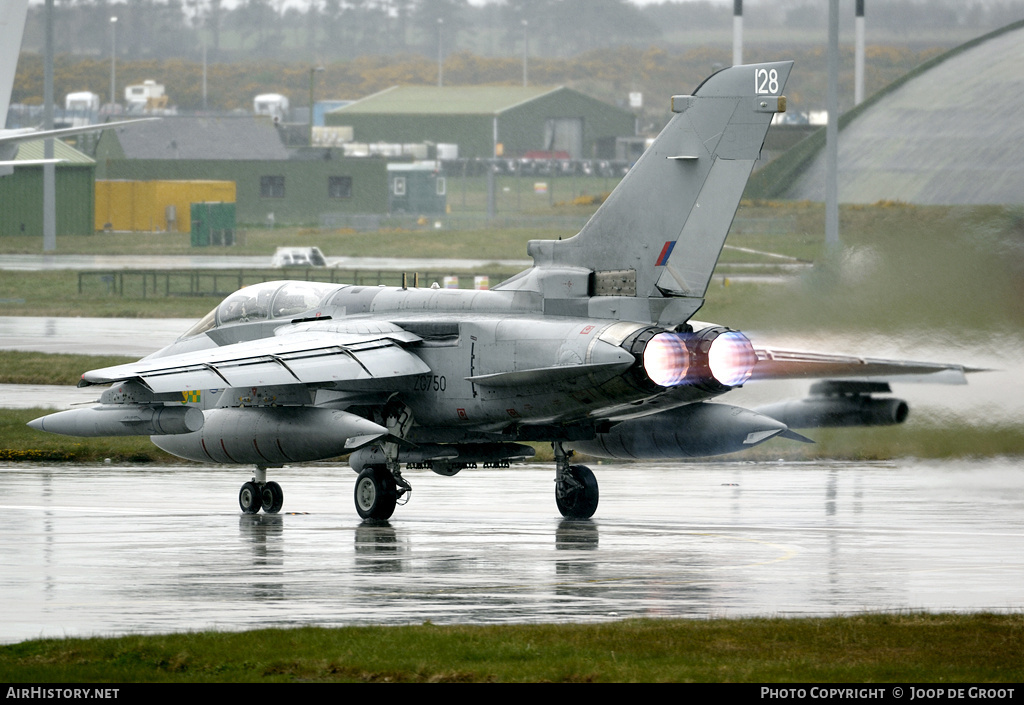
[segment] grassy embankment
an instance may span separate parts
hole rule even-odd
[[[772,259],[727,249],[699,317],[762,333],[797,333],[838,330],[872,336],[918,337],[943,341],[953,360],[979,342],[1016,337],[1024,328],[1024,311],[1018,306],[1024,292],[1024,214],[1000,207],[919,207],[892,203],[843,207],[841,229],[844,245],[840,253],[825,254],[822,241],[823,208],[815,203],[743,204],[728,243],[817,262],[815,267],[785,283],[725,283],[729,267],[742,262],[772,263]],[[1019,427],[949,427],[940,420],[913,417],[908,424],[896,428],[815,430],[816,445],[771,444],[743,457],[808,459],[817,457],[868,458],[1024,454],[1024,435]],[[493,231],[364,233],[295,231],[256,232],[249,234],[246,253],[269,254],[277,244],[319,244],[327,254],[379,254],[382,247],[413,257],[523,257],[526,239],[564,235],[558,232],[510,229]],[[88,315],[200,317],[218,301],[211,297],[116,296],[97,286],[78,295],[75,272],[6,273],[0,281],[0,299],[16,301],[5,305],[7,315]],[[66,439],[25,429],[23,423],[43,411],[0,411],[4,455],[10,458],[95,460],[109,458],[135,462],[170,460],[142,438],[105,440]],[[74,384],[82,371],[117,363],[80,357],[8,353],[0,357],[0,379],[6,382]],[[187,237],[174,235],[135,237],[103,234],[61,240],[62,251],[171,254],[188,252]],[[0,242],[7,252],[24,247],[14,238]],[[587,207],[570,207],[583,214]]]
[[[0,647],[0,681],[26,683],[91,682],[651,682],[1019,683],[1024,676],[1024,615],[933,615],[909,614],[820,619],[638,620],[596,625],[439,626],[317,628],[84,639],[47,639]]]

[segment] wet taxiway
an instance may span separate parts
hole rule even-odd
[[[53,353],[104,355],[121,355],[143,357],[173,342],[192,326],[197,320],[176,318],[164,319],[103,318],[79,317],[36,317],[0,316],[0,349]]]
[[[234,501],[245,472],[222,467],[0,466],[0,507],[3,511],[0,640],[10,642],[43,636],[139,633],[213,628],[235,630],[270,626],[435,623],[497,623],[602,621],[631,617],[706,617],[756,615],[827,615],[885,611],[1004,611],[1024,609],[1024,469],[1012,460],[948,462],[641,465],[595,466],[601,485],[601,504],[593,521],[561,521],[553,505],[551,468],[541,464],[502,470],[465,470],[453,479],[413,470],[414,497],[387,524],[361,524],[352,507],[353,473],[345,468],[317,466],[285,468],[274,475],[285,487],[285,513],[274,516],[240,514]]]

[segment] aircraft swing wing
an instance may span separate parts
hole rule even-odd
[[[431,371],[420,358],[402,346],[419,341],[419,337],[391,325],[361,326],[362,332],[347,330],[326,320],[319,323],[281,326],[292,329],[279,335],[176,354],[150,357],[137,362],[85,372],[79,386],[115,383],[101,395],[99,406],[68,410],[34,420],[28,424],[38,430],[76,436],[150,435],[158,446],[177,455],[202,462],[246,462],[267,466],[346,454],[390,436],[387,427],[349,410],[315,403],[317,391],[371,393],[387,396],[408,385],[408,379]]]
[[[226,387],[232,388],[291,385],[317,385],[345,389],[388,386],[392,378],[424,374],[430,371],[420,358],[402,348],[400,344],[418,341],[418,337],[396,328],[385,333],[357,334],[306,331],[163,357],[152,357],[133,363],[90,371],[83,374],[79,387],[136,379],[156,394]]]
[[[965,373],[981,371],[960,365],[861,357],[846,355],[790,350],[769,347],[753,346],[757,359],[750,376],[750,381],[793,379],[850,379],[879,382],[892,380],[944,384],[967,384]]]

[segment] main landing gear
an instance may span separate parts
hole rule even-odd
[[[355,506],[360,517],[364,519],[386,520],[391,517],[398,503],[398,499],[411,490],[411,486],[399,474],[395,474],[385,466],[378,465],[364,468],[357,478],[354,493]]]
[[[586,465],[568,465],[572,451],[565,452],[560,442],[553,442],[553,446],[556,465],[555,494],[556,505],[563,517],[577,519],[591,518],[597,509],[599,499],[598,483],[594,474]]]
[[[385,464],[366,466],[359,475],[354,490],[354,498],[357,512],[362,519],[386,520],[391,517],[400,498],[411,492],[412,486],[402,477],[399,457],[399,444],[392,441],[385,441],[380,446],[385,458]],[[413,424],[413,418],[411,410],[399,401],[393,400],[383,409],[384,423],[388,430],[390,438],[405,438]],[[403,503],[408,501],[408,496]]]
[[[239,493],[239,506],[245,514],[256,514],[262,509],[265,513],[272,514],[279,512],[283,505],[283,490],[277,482],[266,482],[266,467],[258,466],[252,480],[243,484]]]

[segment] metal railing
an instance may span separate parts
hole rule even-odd
[[[248,269],[98,270],[78,271],[78,295],[106,295],[130,298],[173,297],[224,297],[245,286],[276,280],[292,280],[370,286],[429,286],[433,283],[443,284],[446,277],[459,276],[461,288],[470,288],[476,275],[486,275],[492,285],[508,278],[514,271],[496,268],[468,273],[457,270],[409,272],[381,269],[283,268],[279,269]]]

